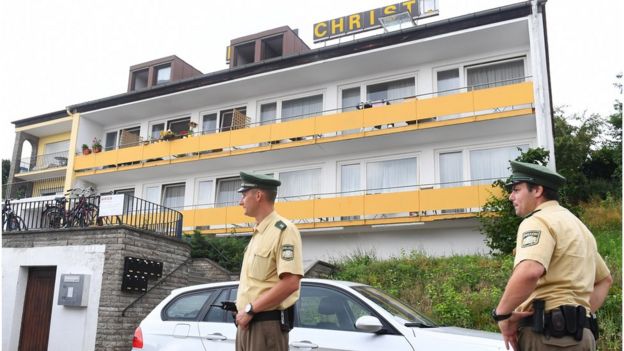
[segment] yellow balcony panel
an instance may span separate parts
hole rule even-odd
[[[469,112],[473,112],[473,97],[472,93],[460,93],[458,94],[435,97],[419,100],[417,104],[417,119],[425,119],[439,116],[443,116]]]
[[[96,157],[92,154],[88,155],[79,155],[75,157],[74,162],[74,170],[82,170],[94,168],[96,165],[95,158]]]
[[[491,198],[493,197],[500,198],[504,195],[503,194],[502,190],[498,187],[494,187],[491,185],[480,185],[478,188],[478,192],[479,206],[481,206]]]
[[[133,146],[129,147],[121,148],[117,150],[117,163],[126,163],[131,162],[138,161],[142,159],[142,151],[143,145]],[[99,167],[103,164],[98,164]]]
[[[293,220],[314,218],[314,200],[304,200],[306,201],[282,202],[277,202],[275,205],[276,211],[286,218]]]
[[[503,107],[520,105],[533,103],[533,86],[532,82],[525,82],[523,83],[515,84],[492,88],[477,90],[473,91],[474,97],[474,110],[478,111]]]
[[[145,160],[151,159],[157,159],[170,154],[170,143],[166,141],[160,141],[152,143],[143,146],[142,155]]]
[[[333,115],[316,117],[315,130],[315,134],[322,134],[348,130],[359,129],[363,127],[364,110],[356,110],[354,111],[344,112]]]
[[[428,210],[438,210],[449,209],[466,208],[479,207],[478,186],[468,186],[464,187],[459,187],[436,189],[421,190],[420,197],[422,208]]]
[[[201,208],[190,210],[186,210],[180,211],[186,218],[186,214],[190,212],[193,213],[194,221],[192,222],[187,222],[185,217],[183,226],[198,226],[221,225],[226,225],[226,211],[227,213],[225,206],[220,208]]]
[[[418,191],[407,191],[403,192],[399,192],[379,194],[369,195],[365,195],[365,202],[364,215],[373,215],[393,213],[416,212],[420,210],[420,205]]]
[[[170,154],[175,155],[180,154],[193,153],[198,151],[200,142],[200,138],[196,137],[187,137],[179,139],[168,141],[170,145]]]
[[[363,112],[363,125],[366,127],[371,127],[405,121],[416,120],[416,100],[413,99],[408,101],[396,104],[370,108],[362,110]]]
[[[242,146],[252,144],[258,144],[262,142],[266,142],[270,140],[271,132],[271,125],[266,125],[250,128],[245,128],[234,130],[230,132],[231,136],[230,145],[235,147],[238,146]]]
[[[230,146],[230,132],[218,132],[220,133],[215,133],[203,135],[198,137],[199,139],[199,147],[200,151],[221,150]]]
[[[115,165],[117,162],[117,152],[116,150],[113,150],[109,151],[105,151],[97,153],[94,154],[95,160],[95,164],[99,166],[106,165]]]
[[[361,196],[346,196],[344,197],[340,197],[320,199],[314,200],[314,218],[341,216],[352,216],[364,214],[364,198]]]
[[[225,207],[226,211],[226,223],[230,224],[239,223],[251,223],[256,222],[254,218],[246,216],[244,213],[244,209],[240,206],[229,206]]]
[[[314,134],[315,128],[314,129],[315,118],[304,118],[270,125],[271,129],[271,140],[278,140],[308,136]]]

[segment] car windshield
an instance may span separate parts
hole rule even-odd
[[[395,316],[393,317],[407,326],[422,327],[435,327],[436,324],[422,314],[416,311],[408,305],[382,291],[369,286],[357,286],[352,288]]]

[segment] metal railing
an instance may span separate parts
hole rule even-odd
[[[3,203],[3,213],[10,213],[18,218],[15,222],[23,223],[19,226],[4,228],[5,217],[3,220],[3,230],[7,231],[40,230],[56,229],[78,227],[99,227],[121,225],[125,225],[139,229],[155,232],[160,235],[181,239],[182,231],[182,214],[178,211],[138,198],[123,193],[123,200],[121,208],[112,215],[101,215],[100,211],[105,210],[109,213],[108,209],[102,208],[111,204],[101,200],[108,195],[66,197],[62,196],[47,200],[35,201],[13,200]]]
[[[19,163],[18,169],[16,169],[16,173],[22,173],[42,170],[63,167],[67,166],[69,150],[54,153],[39,155],[33,158],[33,157],[22,158]]]
[[[65,178],[63,175],[62,177],[53,177],[31,181],[22,181],[7,183],[2,185],[2,199],[19,199],[42,196],[51,195],[63,192],[64,188]]]

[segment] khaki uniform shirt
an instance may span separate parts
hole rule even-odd
[[[583,305],[589,312],[590,306],[589,299],[594,287],[594,283],[607,277],[610,273],[604,261],[597,251],[596,241],[593,235],[581,221],[566,209],[560,206],[557,201],[547,201],[536,208],[534,212],[523,220],[518,229],[514,267],[524,260],[533,260],[542,264],[547,272],[538,281],[536,289],[516,310],[521,311],[532,310],[532,300],[536,298],[546,300],[545,310],[549,311],[561,305]]]
[[[302,244],[300,234],[296,226],[276,213],[273,212],[254,228],[252,238],[245,251],[241,271],[236,303],[238,310],[242,311],[248,303],[252,303],[261,295],[277,284],[282,273],[289,273],[303,276]],[[299,297],[300,288],[284,300],[281,304],[267,308],[267,310],[283,310],[293,305]]]

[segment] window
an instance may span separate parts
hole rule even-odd
[[[202,134],[215,133],[217,130],[217,114],[215,113],[211,113],[213,114],[208,114],[203,116],[202,125]]]
[[[181,183],[182,184],[177,184],[163,185],[163,189],[162,206],[173,209],[179,209],[184,206],[184,202],[185,184]]]
[[[117,146],[117,137],[118,133],[119,132],[115,131],[114,132],[110,132],[106,133],[105,140],[105,151],[114,150]]]
[[[375,193],[399,191],[406,191],[404,187],[417,185],[417,157],[373,162],[369,162],[366,166],[366,182],[368,193]]]
[[[44,150],[44,154],[50,154],[62,152],[67,152],[69,148],[69,140],[64,140],[62,141],[50,143],[45,144]]]
[[[376,84],[367,86],[367,101],[373,101],[387,100],[394,102],[401,99],[415,95],[415,82],[414,78],[404,79]]]
[[[355,323],[358,318],[368,315],[376,315],[369,308],[363,305],[358,301],[350,297],[332,289],[313,286],[306,286],[301,292],[300,298],[297,302],[298,323],[295,327],[306,328],[347,331],[359,332],[355,327]]]
[[[300,200],[304,195],[312,195],[320,193],[321,168],[316,169],[302,170],[297,171],[281,172],[279,174],[279,179],[282,183],[279,189],[278,193],[281,199],[288,201]],[[305,196],[306,200],[310,196]]]
[[[170,81],[171,77],[171,64],[165,64],[167,65],[162,65],[154,68],[154,79],[155,85],[162,84],[167,82]]]
[[[451,94],[455,94],[459,92],[460,84],[459,69],[450,69],[452,70],[441,71],[437,72],[437,95],[442,96]]]
[[[145,188],[144,197],[146,201],[151,202],[157,204],[161,201],[159,201],[160,193],[160,187],[158,186],[149,186]]]
[[[278,36],[269,38],[261,40],[261,56],[262,60],[270,59],[272,58],[281,57],[283,52],[283,35]]]
[[[173,120],[167,122],[167,130],[171,130],[174,134],[178,135],[188,133],[189,129],[190,117],[186,117],[182,118]]]
[[[208,180],[206,181],[199,181],[198,184],[197,194],[197,199],[196,204],[205,207],[210,204],[214,203],[213,190],[213,180]]]
[[[217,190],[216,207],[220,207],[233,206],[237,205],[240,201],[241,195],[237,191],[240,187],[243,181],[238,177],[234,178],[218,179],[217,182]]]
[[[463,179],[463,171],[462,152],[460,151],[456,152],[441,153],[439,156],[440,182],[440,187],[444,188],[449,187],[455,187],[463,185],[460,183]]]
[[[361,101],[360,98],[360,87],[352,88],[342,90],[342,111],[345,112],[355,110]]]
[[[471,178],[473,181],[473,185],[480,184],[490,184],[495,180],[505,178],[511,174],[509,168],[510,167],[509,160],[515,160],[522,152],[527,150],[529,146],[525,145],[502,147],[479,150],[474,150],[470,151],[470,166]]]
[[[467,67],[467,85],[469,90],[475,90],[500,86],[519,83],[523,81],[525,75],[524,70],[524,62],[523,58],[518,60],[508,61],[492,64],[484,65],[473,67]]]
[[[149,69],[144,69],[132,73],[132,90],[137,90],[145,88],[148,86]]]
[[[322,114],[323,108],[323,94],[318,95],[282,101],[282,112],[281,119],[283,120],[303,118]]]
[[[164,129],[165,124],[163,123],[158,123],[153,125],[152,125],[150,137],[152,140],[156,140],[160,139],[161,135],[160,133],[165,130]]]
[[[234,47],[234,67],[238,66],[243,65],[254,62],[255,50],[255,42],[249,42],[251,43],[240,44]]]
[[[355,195],[357,194],[355,192],[361,189],[361,183],[360,176],[361,170],[360,164],[349,164],[347,165],[342,165],[340,170],[341,174],[341,191],[344,196]]]
[[[219,307],[222,301],[235,301],[237,296],[237,288],[232,289],[225,289],[221,291],[221,292],[215,301],[211,303],[211,306],[208,311],[203,320],[207,322],[212,322],[233,323],[233,318],[232,314],[226,311]]]
[[[135,192],[133,188],[129,188],[131,189],[122,189],[116,190],[115,189],[114,194],[123,194],[124,196],[124,213],[129,213],[133,212],[134,196],[134,192]]]
[[[122,129],[119,133],[119,143],[118,141],[119,148],[123,148],[127,147],[136,146],[140,141],[140,127],[132,127],[130,128]]]
[[[163,320],[193,320],[197,318],[204,305],[212,294],[214,291],[201,291],[201,292],[184,295],[177,298],[167,306],[165,308],[163,312]]]
[[[261,105],[260,112],[260,124],[263,125],[274,123],[276,118],[277,118],[277,104],[278,103],[274,102],[273,103],[263,104]]]

